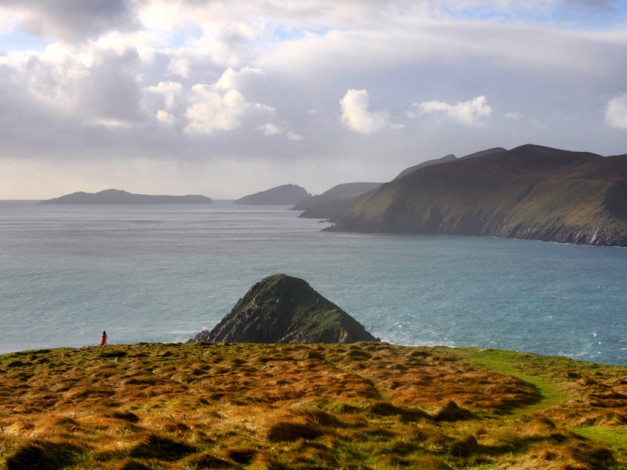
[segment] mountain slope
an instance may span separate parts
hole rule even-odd
[[[320,295],[303,280],[282,274],[277,274],[266,278],[254,285],[213,330],[199,333],[193,340],[245,342],[256,343],[350,343],[360,341],[378,341],[362,325],[337,306]]]
[[[297,210],[304,210],[300,217],[309,218],[332,218],[350,207],[354,198],[379,187],[381,183],[356,182],[337,185],[323,193],[319,195],[308,198],[295,205],[292,209]]]
[[[348,209],[334,218],[335,226],[329,230],[340,231],[477,235],[532,239],[581,244],[627,246],[627,155],[606,157],[588,153],[567,151],[532,145],[526,145],[509,151],[503,150],[421,168],[382,186],[379,190],[363,195]]]

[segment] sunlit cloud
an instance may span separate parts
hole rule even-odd
[[[605,119],[608,125],[615,128],[627,129],[627,94],[623,94],[615,97],[609,100],[605,109],[604,112]]]
[[[408,113],[408,117],[414,118],[420,116],[434,116],[439,119],[447,120],[464,126],[473,127],[485,124],[490,118],[492,113],[492,109],[488,104],[486,96],[479,96],[470,100],[451,104],[435,100],[419,103],[414,103],[411,109]]]
[[[369,111],[369,96],[367,90],[361,90],[349,89],[340,102],[342,113],[342,121],[350,130],[364,134],[368,134],[375,133],[387,128],[398,128],[402,126],[394,124],[390,121],[389,113],[385,110],[377,111]]]

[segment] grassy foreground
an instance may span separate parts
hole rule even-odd
[[[10,469],[106,468],[125,469],[266,468],[271,469],[324,468],[385,469],[390,468],[627,469],[627,368],[592,364],[559,358],[490,350],[406,347],[375,343],[321,345],[196,343],[182,345],[144,344],[30,351],[0,356],[0,465]]]

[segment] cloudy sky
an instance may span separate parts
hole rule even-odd
[[[529,143],[610,155],[627,153],[627,0],[143,0],[2,0],[0,7],[0,199],[40,199],[82,190],[95,192],[109,187],[150,194],[203,194],[216,198],[232,198],[281,184],[296,182],[316,194],[345,181],[387,181],[408,166],[451,153],[459,156],[495,146],[510,148]]]

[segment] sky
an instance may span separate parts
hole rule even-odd
[[[411,165],[452,153],[461,156],[492,147],[512,148],[528,143],[608,155],[627,154],[627,0],[107,0],[1,0],[0,5],[0,199],[44,199],[78,191],[94,192],[112,188],[147,194],[202,194],[218,199],[234,198],[282,184],[297,183],[316,195],[339,183],[359,181],[386,182]]]

